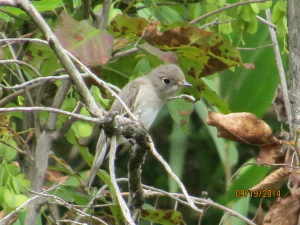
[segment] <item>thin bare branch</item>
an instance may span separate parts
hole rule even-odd
[[[243,51],[252,51],[264,48],[269,47],[273,47],[276,45],[274,44],[269,44],[267,45],[261,46],[253,48],[244,48],[238,47],[238,50]]]
[[[275,58],[279,74],[281,82],[283,97],[286,110],[287,114],[287,116],[290,132],[294,132],[292,130],[292,115],[291,106],[289,98],[289,94],[286,81],[286,78],[282,61],[278,43],[276,33],[273,28],[269,27],[269,30],[272,42],[274,45]],[[270,23],[271,19],[271,13],[270,9],[267,9],[266,12],[267,19]]]
[[[62,75],[58,76],[55,76],[39,77],[26,82],[19,85],[10,86],[10,87],[0,84],[0,88],[1,87],[6,90],[12,90],[24,88],[29,86],[33,84],[47,81],[56,80],[65,80],[70,78],[69,75]],[[90,76],[86,73],[81,74],[82,77],[86,77]]]
[[[142,184],[142,186],[145,190],[144,189],[145,196],[151,197],[152,196],[167,196],[185,205],[190,207],[190,204],[182,199],[186,199],[186,198],[183,194],[175,193],[170,193],[166,191],[157,188]],[[244,216],[238,213],[231,209],[214,202],[210,199],[207,199],[190,196],[190,198],[194,200],[196,204],[203,205],[203,206],[208,205],[210,205],[214,207],[229,213],[230,214],[241,219],[242,220],[251,225],[255,225],[256,224]],[[105,185],[104,186],[100,188],[96,196],[101,196],[101,194],[104,190],[108,188],[108,187],[109,186]],[[117,180],[116,178],[116,182],[128,182],[128,178],[118,178]],[[199,212],[199,209],[195,211]]]
[[[98,222],[102,223],[100,224],[109,225],[106,222],[95,216],[93,216],[89,214],[84,212],[76,207],[74,207],[74,205],[69,203],[65,201],[61,198],[58,197],[54,195],[43,193],[36,192],[31,190],[29,190],[29,191],[37,196],[40,196],[48,198],[52,198],[56,204],[65,206],[67,208],[71,210],[73,210],[78,214],[82,216],[87,218],[91,218]]]
[[[176,182],[180,188],[185,197],[189,204],[191,208],[199,212],[202,212],[202,210],[196,207],[193,201],[189,195],[185,187],[181,181],[180,180],[178,176],[174,173],[169,165],[156,150],[153,142],[151,137],[149,135],[148,137],[149,142],[149,146],[150,148],[152,153],[165,168],[168,173]]]
[[[19,96],[24,93],[25,93],[26,89],[23,89],[19,90],[11,94],[0,100],[0,107],[2,106],[7,102],[14,98]],[[34,84],[30,86],[27,86],[27,90],[34,89],[32,88],[37,88],[41,85],[38,83],[36,84]]]
[[[109,169],[111,178],[111,182],[115,192],[117,200],[121,209],[123,215],[126,221],[131,225],[135,225],[135,223],[131,217],[130,211],[126,203],[123,198],[116,181],[115,168],[115,161],[116,147],[117,149],[116,142],[116,138],[117,137],[113,136],[111,138],[111,143],[109,155]]]
[[[38,76],[40,77],[42,76],[39,72],[39,71],[34,68],[34,67],[27,63],[19,60],[0,60],[0,65],[7,64],[16,64],[28,67],[29,68]]]
[[[211,22],[199,27],[199,28],[203,29],[209,26],[211,26],[223,24],[229,23],[236,20],[235,18],[234,18],[230,20],[218,22],[218,19],[220,18],[217,18]]]
[[[10,108],[0,108],[0,113],[5,113],[19,111],[25,111],[29,112],[34,111],[43,111],[57,113],[63,114],[69,116],[76,118],[80,120],[86,121],[88,122],[99,123],[103,122],[103,120],[98,118],[93,118],[85,116],[79,114],[75,114],[67,111],[62,110],[49,107],[12,107]]]
[[[186,99],[187,101],[195,103],[196,101],[196,100],[193,96],[184,94],[181,95],[173,97],[171,97],[167,100],[170,101],[171,101],[175,99]]]
[[[129,54],[137,52],[139,49],[140,48],[135,47],[134,48],[123,51],[115,54],[112,58],[113,59],[114,59],[125,56]]]
[[[270,21],[268,21],[261,17],[257,15],[256,16],[257,19],[270,27],[274,28],[275,29],[276,29],[276,25],[274,24]]]
[[[16,0],[1,0],[0,3],[0,7],[1,5],[4,6],[18,7],[18,1]]]

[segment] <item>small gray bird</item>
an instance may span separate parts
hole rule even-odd
[[[171,65],[161,65],[154,69],[147,75],[138,78],[130,82],[120,91],[119,96],[126,104],[133,114],[140,114],[141,120],[145,128],[148,129],[152,124],[160,110],[170,97],[174,96],[182,87],[192,85],[185,81],[185,77],[182,71],[178,66],[169,64]],[[105,135],[104,131],[102,130],[97,143],[96,153],[89,178],[86,186],[89,190],[99,168],[102,164],[106,155],[109,144],[109,139]],[[120,115],[125,113],[125,110],[118,100],[115,100],[111,108],[112,111],[118,111]],[[117,137],[117,146],[127,141],[122,137]]]

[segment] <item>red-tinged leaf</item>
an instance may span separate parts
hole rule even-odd
[[[114,38],[107,31],[103,31],[96,29],[93,27],[79,22],[70,17],[64,10],[60,15],[62,20],[57,23],[54,31],[62,46],[72,53],[76,57],[83,63],[86,65],[92,66],[103,65],[107,63],[111,57],[114,42]]]
[[[280,142],[273,136],[271,128],[263,121],[257,118],[254,114],[248,113],[231,113],[226,115],[209,111],[208,116],[206,121],[209,126],[215,126],[218,130],[218,136],[231,140],[255,145],[263,145],[267,144],[276,143],[280,144]]]

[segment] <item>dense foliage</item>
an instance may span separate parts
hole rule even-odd
[[[257,0],[249,1],[220,0],[192,1],[120,1],[41,0],[17,4],[13,1],[1,2],[0,13],[0,75],[1,87],[0,111],[11,108],[9,112],[0,115],[0,217],[14,224],[29,224],[27,205],[37,204],[37,224],[67,223],[75,220],[92,224],[122,224],[124,217],[106,162],[100,172],[91,192],[85,190],[84,186],[88,176],[99,134],[99,124],[87,119],[73,119],[72,115],[51,111],[49,107],[91,117],[95,115],[76,81],[70,72],[64,57],[68,58],[72,54],[72,61],[93,97],[102,109],[108,110],[114,100],[112,90],[117,91],[130,81],[149,72],[159,65],[167,63],[178,64],[193,87],[183,89],[181,94],[192,96],[194,100],[183,98],[172,100],[161,111],[150,131],[156,148],[181,180],[190,195],[196,197],[197,209],[204,210],[202,214],[190,205],[185,197],[180,198],[187,204],[182,204],[169,196],[182,190],[157,159],[149,152],[142,166],[142,183],[153,187],[145,187],[147,197],[140,213],[140,224],[148,224],[152,221],[158,224],[196,224],[198,220],[205,224],[218,224],[222,218],[224,224],[247,224],[255,216],[254,222],[260,224],[271,224],[273,211],[280,209],[279,198],[289,192],[284,184],[296,171],[277,166],[284,163],[296,167],[291,151],[279,152],[284,145],[277,137],[285,121],[278,122],[275,112],[279,106],[273,107],[272,103],[277,86],[280,82],[273,47],[278,45],[270,38],[270,33],[276,29],[283,65],[287,67],[287,55],[286,36],[287,31],[286,2]],[[128,151],[121,151],[116,158],[116,177],[127,178]],[[54,33],[49,33],[39,21],[24,5],[33,5]],[[127,180],[118,183],[122,194],[127,201],[129,193]],[[53,38],[57,38],[64,49],[64,56],[60,56]],[[94,195],[102,185],[107,185],[98,198],[94,200]],[[263,190],[275,190],[264,199],[260,195]],[[40,164],[46,165],[46,171],[40,176],[38,170]],[[47,200],[35,202],[34,196],[43,197]],[[292,200],[285,197],[286,205],[291,206]],[[15,214],[11,212],[26,202]],[[170,195],[162,194],[159,189],[166,190]],[[286,224],[293,224],[295,216]],[[268,213],[266,217],[260,215],[263,211]],[[271,19],[265,16],[271,11]],[[264,119],[270,126],[258,118]],[[234,112],[249,112],[239,114]]]

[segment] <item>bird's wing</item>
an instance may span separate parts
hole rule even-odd
[[[88,190],[91,188],[92,184],[93,181],[96,176],[96,175],[106,156],[107,152],[107,146],[110,142],[109,138],[106,138],[106,134],[105,136],[104,131],[103,129],[101,132],[97,143],[93,165],[92,165],[90,174],[86,186]]]
[[[136,97],[140,89],[141,84],[143,83],[143,79],[138,78],[138,79],[135,80],[129,83],[123,88],[119,94],[120,99],[121,98],[131,111],[135,110],[134,109],[134,108]],[[118,99],[115,99],[115,100],[110,110],[117,111],[121,114],[127,113],[126,112],[124,108],[121,104]]]

